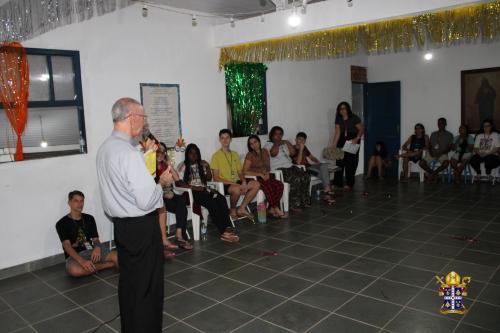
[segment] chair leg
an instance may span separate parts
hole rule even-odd
[[[193,233],[193,237],[195,241],[198,241],[200,238],[200,219],[199,215],[193,213],[191,217],[192,223]]]
[[[282,197],[283,201],[283,211],[286,213],[290,212],[289,211],[289,198],[290,184],[288,183],[284,183],[284,189]]]

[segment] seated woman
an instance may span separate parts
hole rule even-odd
[[[469,160],[471,159],[474,145],[474,138],[468,134],[468,129],[466,125],[461,125],[459,128],[459,135],[455,137],[453,147],[454,152],[451,158],[450,163],[454,171],[454,183],[460,183],[461,175]]]
[[[383,178],[384,169],[388,166],[388,162],[386,161],[387,153],[386,146],[382,141],[378,141],[375,145],[373,153],[369,160],[368,168],[368,172],[366,178],[366,179],[370,179],[372,177],[373,169],[377,167],[378,178],[382,180]]]
[[[178,195],[173,192],[172,189],[166,189],[164,196],[164,202],[166,211],[175,214],[176,218],[176,242],[177,246],[172,246],[167,237],[166,226],[167,221],[165,209],[164,210],[160,209],[159,213],[160,219],[160,227],[162,234],[162,238],[164,246],[167,251],[179,247],[188,250],[194,249],[193,247],[186,239],[187,218],[188,214],[186,201],[182,195]],[[170,165],[168,160],[167,149],[164,143],[160,143],[160,145],[156,152],[157,167],[156,178],[158,180],[162,173],[166,171]],[[178,174],[175,170],[173,166],[171,166],[170,171],[172,174],[174,181],[178,182],[180,179]],[[170,256],[168,252],[164,255]]]
[[[402,147],[403,153],[395,157],[403,159],[403,171],[399,181],[403,182],[407,182],[409,175],[409,161],[412,161],[414,163],[418,163],[422,159],[423,151],[428,148],[429,141],[429,137],[425,133],[425,127],[420,123],[415,124],[415,134],[409,137],[403,145]]]
[[[484,162],[486,174],[491,179],[491,171],[500,165],[498,153],[500,149],[500,141],[498,133],[495,131],[492,120],[487,119],[483,121],[479,134],[476,135],[473,152],[474,153],[470,160],[470,164],[477,174],[475,179],[480,179],[481,170],[479,166]]]
[[[212,176],[210,166],[207,162],[201,159],[201,154],[199,148],[194,144],[189,144],[185,151],[185,160],[178,167],[179,172],[184,173],[183,178],[184,185],[192,189],[194,203],[204,207],[208,210],[212,221],[215,224],[221,235],[220,239],[227,242],[234,243],[238,242],[239,238],[235,233],[231,227],[231,221],[229,215],[230,214],[225,197],[218,192],[207,187],[207,182],[212,180]]]
[[[280,200],[282,196],[284,187],[283,183],[273,178],[273,177],[270,173],[270,157],[269,153],[266,149],[262,149],[260,138],[256,135],[251,135],[247,141],[247,146],[249,151],[246,156],[243,167],[243,172],[245,176],[256,176],[261,185],[260,188],[264,193],[269,204],[269,213],[273,216],[279,218],[285,217],[286,215],[279,207]]]
[[[309,188],[311,178],[309,174],[292,163],[292,156],[296,155],[296,150],[290,142],[282,139],[284,132],[282,128],[278,126],[274,126],[269,133],[269,137],[270,141],[266,144],[265,148],[270,151],[270,156],[271,170],[281,170],[283,174],[284,180],[290,184],[290,210],[297,212],[300,212],[305,207],[310,207],[310,201]]]

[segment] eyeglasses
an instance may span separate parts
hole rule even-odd
[[[127,118],[134,115],[142,117],[146,120],[148,117],[147,115],[138,113],[130,113],[127,117]]]

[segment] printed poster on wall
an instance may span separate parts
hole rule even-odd
[[[178,138],[182,135],[180,109],[180,105],[179,84],[158,84],[140,83],[141,95],[141,102],[144,108],[151,133],[168,147],[174,147]]]

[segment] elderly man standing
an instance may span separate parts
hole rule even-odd
[[[142,153],[132,145],[131,140],[142,133],[146,116],[140,103],[132,98],[120,98],[113,106],[111,110],[114,127],[112,134],[104,142],[99,149],[97,156],[97,172],[103,207],[106,214],[111,217],[114,224],[114,236],[118,253],[118,262],[120,266],[120,277],[118,290],[122,333],[138,333],[161,332],[162,326],[163,296],[163,245],[158,221],[157,208],[163,207],[163,186],[173,183],[169,167],[160,178],[160,184],[156,184],[148,171]]]

